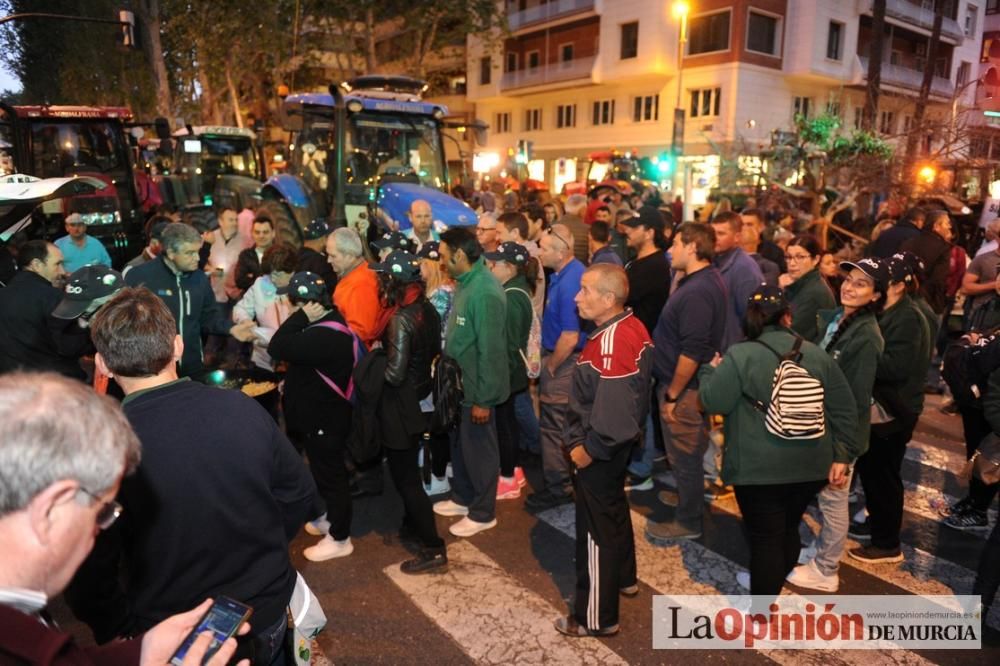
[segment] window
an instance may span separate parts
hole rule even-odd
[[[971,38],[975,36],[977,25],[978,8],[972,4],[968,5],[967,4],[964,27],[964,32],[965,36]]]
[[[836,101],[829,101],[826,106],[826,113],[827,115],[839,118],[841,117],[841,106],[840,102]]]
[[[747,28],[746,50],[769,55],[778,55],[780,50],[780,21],[777,17],[750,10]]]
[[[903,117],[903,133],[908,133],[911,129],[913,118],[908,115]]]
[[[624,60],[637,57],[638,47],[638,34],[639,26],[638,22],[632,22],[621,25],[621,37],[620,58]]]
[[[693,17],[689,23],[689,29],[687,55],[694,55],[729,50],[729,39],[731,10],[721,12]]]
[[[805,97],[794,97],[793,102],[793,119],[801,115],[806,118],[810,117],[811,105],[811,98]]]
[[[884,134],[892,134],[895,130],[895,114],[891,111],[882,111],[880,114],[879,131]]]
[[[506,133],[510,132],[510,125],[511,115],[509,112],[495,113],[494,132],[498,134]]]
[[[609,125],[614,123],[615,100],[601,100],[593,102],[593,125],[597,126],[602,125]]]
[[[860,130],[862,126],[863,108],[859,107],[854,107],[854,121],[853,125],[855,130]]]
[[[963,86],[968,82],[971,69],[971,63],[962,61],[957,71],[956,78],[956,82],[957,86]]]
[[[535,51],[531,51],[526,54],[527,69],[530,71],[534,71],[539,67],[540,63],[540,52],[536,50]]]
[[[491,57],[484,57],[480,59],[480,85],[487,85],[491,83]]]
[[[947,57],[940,57],[936,59],[934,76],[945,78],[950,78],[949,71],[949,61]]]
[[[986,5],[986,14],[993,14],[1000,13],[1000,0],[987,0]]]
[[[573,43],[563,44],[560,48],[560,62],[566,63],[574,60],[575,51]]]
[[[542,110],[538,108],[526,110],[525,117],[525,131],[536,131],[541,130],[542,126],[541,120],[542,116]]]
[[[711,88],[713,89],[692,90],[691,95],[690,116],[693,118],[699,117],[718,116],[720,111],[720,88]]]
[[[569,104],[567,105],[558,105],[556,108],[556,128],[571,128],[576,127],[576,104]]]
[[[842,23],[831,21],[828,28],[828,35],[826,57],[831,60],[840,61],[842,57],[842,43],[844,28]]]
[[[634,98],[633,109],[633,122],[658,121],[659,99],[659,95],[650,95],[648,96],[639,96]]]
[[[902,52],[897,50],[892,50],[890,54],[890,58],[889,60],[891,65],[899,65],[902,59]]]
[[[506,55],[505,72],[512,72],[517,70],[518,56],[517,52],[508,52]]]

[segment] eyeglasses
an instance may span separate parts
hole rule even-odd
[[[572,245],[568,241],[562,237],[556,232],[549,228],[546,232],[547,236],[553,237],[559,240],[565,247],[568,250],[572,249]]]
[[[806,254],[785,254],[784,256],[787,262],[801,262],[810,260],[813,256]]]
[[[102,503],[100,498],[91,492],[81,486],[78,491],[83,493],[90,497],[94,500],[101,503],[96,516],[96,524],[100,530],[106,530],[119,518],[123,511],[122,505],[113,499]]]
[[[484,233],[488,231],[494,231],[498,228],[496,227],[489,227],[477,226],[476,228],[476,232],[477,234]]]

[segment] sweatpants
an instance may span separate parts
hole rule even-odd
[[[451,484],[453,501],[469,508],[468,518],[477,522],[491,522],[495,517],[496,496],[498,483],[499,457],[496,424],[496,410],[491,408],[488,422],[484,424],[474,424],[471,419],[471,406],[463,406],[458,427],[451,433],[451,453],[453,472]]]
[[[633,442],[620,444],[611,460],[595,460],[585,468],[576,470],[574,481],[576,513],[576,568],[577,578],[574,614],[578,623],[592,630],[606,629],[619,623],[619,589],[637,583],[634,538],[629,506],[624,487],[625,474]]]

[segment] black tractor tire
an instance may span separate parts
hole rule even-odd
[[[270,199],[262,202],[255,212],[257,217],[265,216],[272,220],[277,238],[280,242],[287,243],[297,248],[301,247],[303,239],[302,230],[286,204],[277,200]]]

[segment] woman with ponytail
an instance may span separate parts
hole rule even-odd
[[[851,464],[868,449],[872,389],[876,370],[884,345],[876,317],[885,303],[888,275],[886,266],[878,259],[866,258],[857,263],[841,262],[840,269],[847,274],[841,286],[841,307],[831,310],[823,310],[818,313],[820,335],[816,343],[838,363],[850,386],[857,409],[857,424],[856,449],[851,452]],[[815,543],[815,556],[794,569],[786,580],[799,587],[835,593],[839,586],[838,566],[845,548],[849,522],[849,491],[852,472],[849,465],[845,485],[827,485],[818,495],[818,505],[822,518],[821,531]]]
[[[791,328],[804,338],[811,341],[817,337],[817,314],[819,310],[832,308],[836,306],[834,295],[818,269],[823,254],[817,239],[809,234],[800,234],[791,240],[785,250],[785,255],[788,271],[779,277],[779,286],[784,290],[792,308],[792,319]]]

